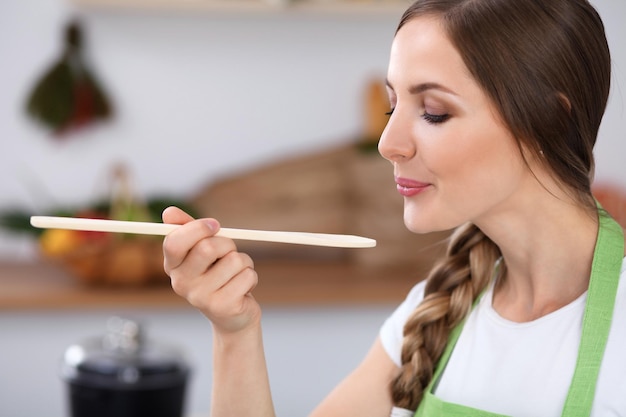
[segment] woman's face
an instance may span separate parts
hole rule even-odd
[[[405,24],[398,32],[392,45],[387,78],[392,114],[379,142],[379,153],[393,164],[398,190],[404,198],[404,222],[410,230],[420,233],[454,228],[468,221],[478,224],[484,216],[514,207],[515,194],[529,175],[514,138],[500,120],[496,110],[470,74],[461,57],[447,38],[437,19],[429,17],[419,17]]]

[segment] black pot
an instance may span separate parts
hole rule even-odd
[[[88,339],[81,343],[70,346],[65,352],[62,367],[62,376],[68,387],[70,411],[72,417],[181,417],[183,413],[186,387],[189,373],[189,369],[179,348],[145,341],[138,323],[116,317],[109,320],[107,333],[102,337]]]

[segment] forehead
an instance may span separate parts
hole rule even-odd
[[[405,83],[412,84],[434,82],[446,86],[455,91],[462,92],[469,81],[473,80],[459,53],[449,39],[439,19],[435,17],[425,16],[414,18],[407,22],[397,33],[392,43],[388,73],[388,79],[392,86]]]

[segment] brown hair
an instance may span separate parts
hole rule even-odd
[[[417,0],[403,15],[398,28],[417,17],[427,15],[439,18],[448,37],[460,54],[471,74],[495,106],[501,118],[516,139],[521,153],[526,150],[545,166],[575,199],[591,209],[595,207],[591,193],[591,181],[594,169],[593,148],[606,106],[610,87],[610,56],[602,21],[593,7],[585,0]],[[401,357],[402,369],[391,385],[394,405],[415,410],[422,399],[423,391],[432,379],[433,371],[444,350],[451,329],[461,322],[469,312],[474,301],[490,281],[500,252],[497,246],[474,225],[468,224],[461,227],[452,235],[446,256],[429,274],[423,302],[418,306],[406,323]]]

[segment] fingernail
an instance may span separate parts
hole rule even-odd
[[[217,221],[214,219],[205,219],[205,221],[204,221],[208,228],[213,232],[217,231],[219,229],[219,225]]]

